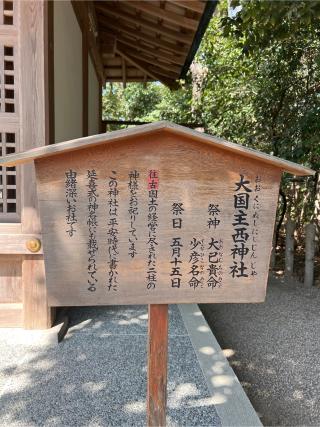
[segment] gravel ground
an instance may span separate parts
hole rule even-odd
[[[223,349],[257,413],[265,426],[274,426],[278,425],[297,426],[320,426],[320,288],[305,289],[297,283],[284,284],[283,279],[274,277],[269,282],[266,302],[262,304],[205,304],[200,307],[220,345]]]
[[[71,308],[68,313],[70,317],[71,325],[64,341],[51,349],[41,345],[35,346],[21,342],[22,330],[1,330],[0,335],[0,427],[41,427],[45,426],[68,427],[96,427],[145,426],[146,414],[146,395],[147,327],[148,321],[147,306],[85,307]],[[167,426],[175,427],[188,426],[222,426],[215,407],[215,398],[211,395],[178,307],[172,304],[169,309],[169,356]]]

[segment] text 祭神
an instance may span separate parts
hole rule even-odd
[[[99,268],[104,268],[106,292],[116,292],[120,289],[119,276],[120,264],[126,269],[126,263],[141,262],[141,253],[146,254],[144,279],[146,290],[151,291],[157,288],[160,273],[158,261],[159,245],[161,245],[161,235],[159,235],[159,210],[161,183],[159,170],[151,169],[143,173],[134,169],[128,171],[126,186],[121,188],[117,171],[112,170],[106,178],[99,180],[96,170],[86,170],[86,183],[87,267],[87,290],[94,293],[98,285]],[[187,238],[185,234],[186,222],[193,206],[186,207],[184,201],[177,199],[169,203],[167,210],[167,229],[172,233],[167,248],[168,287],[172,289],[190,289],[194,290],[206,288],[212,290],[223,287],[223,278],[227,276],[236,282],[244,278],[254,279],[258,274],[257,261],[259,226],[261,207],[260,193],[262,188],[262,178],[258,175],[251,180],[241,173],[234,183],[229,209],[232,213],[226,225],[223,208],[218,200],[212,200],[208,202],[203,226],[206,231],[200,235],[196,233]],[[71,169],[65,172],[65,194],[66,212],[65,217],[66,233],[73,240],[78,232],[79,221],[78,210],[80,189],[78,172]],[[126,229],[126,237],[119,221],[120,209],[125,209],[127,218]],[[232,231],[227,243],[223,228],[227,225]],[[120,240],[126,241],[126,253],[121,255]],[[97,227],[106,230],[103,245]],[[144,230],[137,223],[144,211]],[[104,265],[98,263],[98,257],[104,257]],[[105,218],[104,224],[98,222],[98,218]],[[142,201],[147,205],[142,209]]]

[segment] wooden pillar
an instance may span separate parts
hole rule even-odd
[[[106,130],[105,131],[103,123],[102,121],[103,105],[102,106],[103,102],[102,93],[103,87],[100,81],[99,82],[99,133],[104,133]]]
[[[44,329],[52,327],[53,313],[47,303],[47,293],[45,279],[45,274],[43,256],[39,255],[27,255],[23,257],[22,266],[23,290],[23,325],[25,329]]]
[[[88,72],[88,36],[87,29],[85,26],[82,30],[82,80],[83,92],[82,96],[83,104],[82,108],[83,110],[83,136],[88,136],[88,98],[89,92],[88,94],[89,89],[88,80],[89,77]]]
[[[20,82],[21,143],[21,149],[26,150],[49,143],[49,134],[48,105],[47,101],[48,93],[48,5],[46,1],[29,0],[20,2],[20,59],[21,63]],[[52,324],[53,317],[51,311],[48,307],[43,256],[37,255],[28,255],[23,257],[22,266],[22,273],[23,327],[34,329],[46,329]],[[31,234],[41,234],[41,229],[37,199],[34,165],[27,165],[22,168],[22,188],[21,221],[22,233]]]
[[[287,221],[286,225],[285,254],[285,276],[286,280],[291,278],[293,274],[294,260],[294,234],[296,223],[289,218]]]
[[[48,26],[47,30],[48,34],[48,54],[47,59],[48,63],[47,68],[47,76],[48,82],[47,86],[48,88],[47,92],[48,94],[46,107],[48,112],[47,117],[48,122],[47,124],[48,142],[45,143],[54,144],[55,142],[55,125],[54,102],[54,8],[54,0],[48,0],[47,4],[48,12]],[[46,60],[46,54],[45,57]]]
[[[168,343],[168,304],[149,304],[148,340],[148,378],[147,401],[147,420],[148,426],[166,426],[166,409],[167,387],[167,365]]]
[[[315,244],[315,236],[316,228],[315,224],[311,223],[306,225],[305,230],[305,262],[304,283],[305,287],[312,287],[314,280],[314,266]]]

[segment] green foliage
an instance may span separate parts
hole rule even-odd
[[[306,0],[308,1],[296,0],[269,1],[261,0],[231,0],[230,5],[234,8],[240,7],[241,11],[232,18],[227,15],[224,16],[221,21],[224,36],[234,36],[245,53],[249,53],[270,46],[275,43],[290,41],[295,37],[299,37],[303,35],[307,36],[310,29],[316,32],[316,36],[319,36],[320,1],[316,0]]]
[[[183,87],[177,91],[172,91],[158,82],[152,82],[145,85],[137,83],[129,83],[124,90],[122,84],[107,84],[103,96],[103,119],[116,120],[145,121],[168,120],[179,122],[186,122],[191,121],[191,109],[190,109],[192,94],[190,87]]]
[[[210,23],[195,60],[207,71],[199,96],[196,101],[192,93],[192,76],[175,92],[158,83],[148,83],[145,88],[142,84],[128,84],[126,90],[120,85],[109,85],[104,95],[104,117],[149,121],[166,119],[178,122],[203,122],[207,132],[320,170],[320,1],[287,1],[233,0],[232,5],[242,7],[234,18],[229,18],[227,1],[220,2],[218,11]],[[314,202],[313,181],[309,179],[299,186],[300,196],[296,196],[297,188],[287,177],[283,182],[283,189],[301,208],[303,198],[307,198],[308,206],[301,211],[301,223],[310,220],[314,211],[313,206]]]

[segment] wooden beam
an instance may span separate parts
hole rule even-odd
[[[165,41],[159,38],[143,33],[139,30],[126,26],[121,23],[112,21],[108,18],[100,14],[99,21],[104,25],[100,29],[100,33],[102,36],[104,31],[110,33],[110,30],[126,34],[135,39],[142,40],[160,48],[179,55],[187,55],[189,50],[182,46],[181,44],[179,45]]]
[[[115,56],[116,40],[116,38],[114,34],[108,34],[107,38],[103,43],[101,46],[101,55],[105,57],[112,58],[116,57]]]
[[[131,1],[122,2],[122,4],[127,5],[136,9],[137,10],[142,11],[155,17],[174,24],[178,26],[190,29],[194,31],[198,28],[198,24],[199,24],[198,20],[192,19],[176,13],[166,10],[154,5],[155,4],[151,2],[139,1],[129,0]]]
[[[140,83],[145,83],[145,81],[151,82],[155,80],[150,78],[149,77],[146,81],[144,78],[145,77],[127,77],[127,80],[126,78],[127,83],[131,82]],[[121,76],[117,77],[108,77],[107,75],[107,80],[108,82],[121,83],[123,82],[123,80]]]
[[[108,16],[113,16],[133,23],[138,26],[141,26],[147,29],[162,35],[175,41],[179,41],[187,44],[191,44],[193,39],[194,34],[187,33],[182,33],[179,31],[172,30],[161,25],[157,23],[153,23],[149,21],[132,14],[126,12],[119,8],[113,7],[114,3],[110,3],[110,7],[103,6],[98,3],[95,5],[100,12]]]
[[[0,234],[0,254],[13,254],[15,255],[32,254],[27,248],[26,244],[29,240],[34,239],[38,239],[41,243],[41,235],[37,234]],[[36,254],[43,254],[42,246]]]
[[[102,92],[103,88],[100,82],[99,84],[99,119],[99,133],[103,133],[104,131],[103,121],[102,119],[103,107]]]
[[[126,65],[125,60],[122,56],[122,71],[123,85],[124,90],[126,87]]]
[[[181,67],[169,64],[161,63],[156,56],[156,52],[155,54],[149,52],[147,55],[143,54],[137,50],[135,49],[130,49],[128,52],[128,48],[124,45],[122,43],[118,43],[117,45],[120,49],[122,52],[126,52],[127,53],[132,57],[143,60],[145,62],[150,63],[150,65],[154,65],[157,67],[168,71],[172,71],[173,73],[177,75],[178,76],[173,78],[177,78],[181,71]]]
[[[177,80],[178,78],[177,74],[173,75],[173,74],[161,68],[158,68],[158,64],[156,65],[151,65],[149,66],[149,70],[154,73],[155,73],[160,76],[169,78],[171,80]]]
[[[22,316],[23,308],[22,303],[0,303],[0,327],[3,328],[19,328],[23,327],[23,323]]]
[[[99,80],[101,84],[105,83],[104,69],[102,63],[102,61],[98,45],[97,40],[96,28],[98,28],[98,24],[96,24],[96,27],[92,24],[94,17],[92,12],[89,13],[89,10],[92,10],[92,2],[82,1],[78,1],[72,0],[71,2],[82,32],[88,32],[88,44],[91,57]]]
[[[202,14],[204,10],[206,2],[190,0],[167,0],[168,2],[192,11]]]
[[[86,1],[88,8],[88,9],[89,29],[96,39],[98,38],[98,32],[99,32],[97,16],[96,17],[96,12],[94,4],[95,3],[91,0],[86,0]]]
[[[48,93],[48,81],[46,71],[46,56],[48,52],[48,3],[43,1],[32,0],[25,2],[20,2],[20,58],[23,72],[20,73],[21,134],[21,149],[26,150],[48,144],[48,137],[49,133],[46,127],[49,121],[47,117],[46,100]],[[42,255],[25,255],[22,262],[22,291],[23,313],[23,327],[34,329],[41,329],[50,327],[53,319],[51,310],[48,306],[45,278],[44,261]],[[22,172],[22,191],[21,228],[23,234],[39,234],[41,230],[37,199],[34,166],[30,164],[23,167]]]
[[[170,87],[174,87],[174,81],[169,81],[168,79],[164,78],[153,72],[149,70],[146,64],[141,63],[141,61],[134,59],[129,55],[127,53],[123,52],[117,47],[116,49],[117,53],[145,74],[149,76],[152,80],[159,81],[166,85]]]
[[[151,53],[158,58],[162,58],[169,62],[183,66],[185,61],[185,57],[178,55],[174,55],[166,53],[167,52],[160,51],[154,47],[149,47],[139,41],[135,41],[129,38],[129,39],[119,33],[115,35],[116,39],[122,43],[126,45],[140,50],[149,54]],[[107,45],[103,44],[101,47],[102,54],[105,54],[108,47]]]
[[[127,63],[126,64],[126,72],[127,80],[128,82],[130,78],[141,77],[141,78],[145,75],[140,70],[131,64]],[[111,69],[106,65],[105,70],[108,81],[112,78],[121,78],[122,80],[122,66],[121,68]]]
[[[137,68],[144,73],[146,73],[150,77],[155,80],[159,80],[158,76],[148,71],[148,69],[143,66],[142,66],[140,62],[132,58],[131,57],[130,55],[125,52],[121,51],[117,45],[116,50],[116,52],[123,58],[125,59]]]
[[[158,68],[152,66],[148,63],[142,62],[144,61],[139,61],[141,66],[149,69],[149,71],[158,76],[157,80],[161,79],[161,78],[165,77],[171,80],[172,82],[176,80],[176,76],[170,73]],[[107,79],[107,81],[111,81],[111,79],[119,79],[122,83],[122,68],[114,69],[110,69],[106,64],[105,68]],[[143,78],[145,74],[141,70],[137,68],[132,66],[129,69],[127,65],[127,82],[131,81],[135,78]],[[150,81],[154,81],[155,79],[149,77]]]

